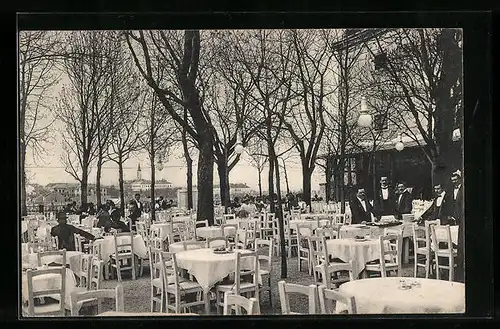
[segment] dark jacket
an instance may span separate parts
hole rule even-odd
[[[384,200],[381,187],[379,188],[375,196],[374,201],[374,212],[376,217],[379,218],[382,216],[393,215],[394,211],[394,203],[395,195],[393,189],[390,187],[388,187],[388,198]]]
[[[394,205],[395,203],[394,210],[394,215],[397,219],[401,220],[402,218],[402,214],[410,214],[412,211],[412,203],[413,199],[411,195],[408,191],[404,191],[402,194],[401,200],[399,202],[399,195],[395,195]]]
[[[75,245],[74,238],[73,234],[78,234],[90,240],[94,240],[94,236],[91,234],[74,226],[70,225],[66,223],[60,223],[51,229],[51,235],[58,238],[59,249],[65,249],[68,251],[75,251]]]
[[[369,201],[367,200],[365,201],[367,210],[365,211],[361,203],[358,198],[355,196],[349,200],[349,204],[352,218],[351,221],[352,224],[358,224],[364,221],[367,222],[371,222],[371,214],[373,214],[373,208]]]
[[[445,194],[442,201],[440,206],[437,206],[437,201],[438,197],[435,197],[430,207],[423,213],[422,213],[421,217],[419,221],[419,225],[424,225],[425,220],[426,221],[440,219],[441,223],[446,220],[447,215],[444,214],[447,212],[447,206],[448,202],[447,193],[445,193]]]

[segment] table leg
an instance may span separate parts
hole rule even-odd
[[[408,264],[409,262],[409,252],[410,240],[408,237],[403,239],[403,258],[402,260],[404,264]]]
[[[205,314],[208,315],[210,314],[210,297],[209,290],[207,287],[203,292],[204,296],[203,296],[205,304]]]

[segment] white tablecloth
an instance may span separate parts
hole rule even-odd
[[[179,267],[187,270],[189,274],[193,275],[201,286],[206,290],[210,289],[212,287],[227,276],[235,271],[235,266],[236,252],[240,252],[244,253],[250,251],[244,250],[235,250],[235,252],[227,254],[215,254],[211,248],[204,248],[193,250],[183,251],[176,253],[177,262]],[[243,259],[242,269],[252,269],[253,265],[250,259]]]
[[[115,244],[113,236],[106,236],[101,239],[94,240],[94,245],[101,244],[101,259],[105,261],[109,260],[110,255],[115,254]],[[135,235],[133,239],[133,244],[134,250],[134,254],[142,258],[147,258],[147,249],[145,243],[143,239],[140,235]],[[130,239],[125,236],[118,238],[120,244],[125,243],[130,243]]]
[[[333,218],[333,216],[332,214],[322,213],[301,213],[300,216],[302,220],[315,220],[316,218],[325,219],[327,220]]]
[[[354,239],[331,239],[326,241],[328,253],[331,257],[340,259],[345,262],[348,262],[353,259],[355,260],[353,271],[353,275],[357,278],[364,269],[366,263],[378,259],[380,255],[380,247],[378,239],[372,239],[362,242],[355,241]]]
[[[409,313],[416,314],[439,313],[461,313],[465,312],[465,285],[461,283],[430,279],[416,278],[387,277],[385,278],[374,278],[359,280],[348,282],[340,286],[339,291],[350,296],[354,296],[358,314],[398,314]],[[414,286],[410,289],[406,290],[400,289],[400,279],[404,279],[407,283],[416,282],[420,282],[420,287]],[[345,305],[337,302],[337,311],[341,311],[345,309]]]
[[[169,252],[176,253],[183,251],[184,251],[184,245],[183,241],[178,241],[180,242],[176,242],[169,245]],[[196,245],[188,245],[188,250],[193,250],[198,249],[200,248]]]
[[[60,288],[60,275],[54,274],[45,274],[33,278],[33,290],[36,291],[54,289]],[[76,279],[74,273],[70,269],[66,269],[65,292],[65,300],[66,308],[70,310],[70,298],[71,292],[75,290],[77,286]],[[22,272],[22,295],[23,301],[27,301],[29,296],[28,295],[28,289],[27,274]]]
[[[302,219],[304,220],[291,220],[290,223],[290,228],[295,231],[297,228],[297,224],[304,225],[310,225],[312,228],[314,230],[318,228],[318,224],[316,220],[308,220]],[[319,222],[320,226],[324,226],[328,224],[329,224],[329,220],[325,219],[321,219],[323,220],[319,220]],[[307,230],[302,230],[304,231],[303,235],[307,236]]]
[[[213,226],[211,227],[200,227],[196,229],[196,236],[199,237],[207,239],[210,238],[221,237],[222,235],[221,228],[219,227]],[[225,227],[224,231],[226,235],[231,235],[236,234],[236,230],[232,227]]]
[[[159,222],[161,223],[156,223],[152,224],[150,228],[152,232],[154,230],[159,230],[160,232],[160,236],[162,239],[166,239],[171,232],[170,225],[172,224],[165,222]]]
[[[378,237],[383,235],[384,231],[384,227],[373,226],[369,226],[361,224],[353,224],[351,225],[345,225],[340,228],[340,236],[343,238],[353,238],[356,236],[364,236],[369,235],[373,237]],[[395,226],[387,227],[392,230],[397,230],[403,228],[403,237],[408,237],[412,236],[412,224],[403,224]]]
[[[78,273],[81,269],[81,258],[83,254],[82,252],[74,251],[66,251],[66,263],[72,271]],[[22,253],[22,260],[23,264],[28,264],[33,267],[38,267],[38,260],[37,253]],[[43,259],[44,263],[48,264],[52,262],[56,262],[61,261],[61,256],[44,256]]]

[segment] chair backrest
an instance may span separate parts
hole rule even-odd
[[[93,256],[90,254],[85,254],[80,257],[80,273],[83,275],[80,277],[80,281],[79,285],[80,287],[89,288],[89,268],[91,265],[91,261]]]
[[[433,226],[437,225],[437,226],[441,225],[440,219],[435,219],[437,220],[433,220],[425,221],[424,224],[426,230],[426,234],[430,237],[432,235],[431,226]]]
[[[267,270],[270,274],[271,273],[272,267],[272,263],[273,247],[274,245],[271,240],[263,239],[256,239],[255,242],[255,252],[258,254],[259,268],[263,270]],[[259,251],[261,251],[265,245],[268,249],[268,251],[267,255],[259,254]]]
[[[97,258],[102,260],[101,252],[102,248],[102,244],[95,241],[90,241],[89,248],[90,254],[97,257]]]
[[[146,221],[137,221],[136,224],[137,233],[142,236],[145,241],[148,241],[150,237],[150,236]]]
[[[51,242],[52,248],[50,249],[54,250],[58,250],[59,248],[59,241],[58,237],[51,236]]]
[[[431,225],[432,242],[434,251],[442,250],[446,250],[452,253],[453,246],[452,242],[450,226],[448,225]]]
[[[82,252],[82,248],[83,240],[81,236],[79,234],[75,233],[74,232],[73,237],[74,237],[75,251]]]
[[[76,291],[72,292],[70,297],[71,301],[71,316],[78,316],[80,308],[78,304],[81,301],[92,299],[96,299],[98,303],[97,304],[97,314],[102,313],[102,301],[112,299],[115,301],[115,308],[117,312],[124,312],[124,299],[123,286],[119,284],[115,289],[103,289],[91,290],[80,292]]]
[[[357,314],[355,299],[354,297],[348,296],[336,290],[329,289],[324,286],[318,286],[318,294],[321,314],[337,314],[334,310],[332,301],[340,302],[346,305],[348,314]]]
[[[287,283],[284,281],[279,281],[278,286],[280,298],[282,314],[285,315],[301,314],[296,312],[292,312],[290,308],[290,294],[295,294],[304,295],[308,297],[308,303],[309,307],[308,310],[308,314],[317,314],[317,286],[312,284],[308,286],[306,286],[295,284]]]
[[[315,231],[315,235],[317,236],[324,237],[327,239],[338,239],[339,237],[339,230],[336,228],[331,226],[327,226],[329,227],[317,228]]]
[[[381,273],[382,277],[385,277],[387,272],[386,269],[386,264],[385,260],[389,260],[393,264],[397,265],[398,274],[402,273],[401,272],[401,268],[402,246],[402,235],[390,234],[379,237],[380,247],[380,256],[379,258],[382,271]]]
[[[174,220],[171,223],[171,228],[170,232],[172,232],[172,236],[175,237],[179,237],[181,241],[189,240],[189,230],[187,224],[183,219],[182,221],[176,220],[178,221]]]
[[[116,232],[114,233],[115,251],[116,258],[120,252],[130,252],[134,255],[134,249],[133,240],[134,236],[132,232],[127,232],[119,233]]]
[[[38,252],[37,255],[38,262],[38,266],[46,265],[51,262],[54,262],[63,266],[66,266],[67,262],[66,261],[66,251],[67,250],[63,249],[61,250],[57,250]],[[45,261],[44,258],[49,258],[49,260],[45,259]]]
[[[200,220],[195,222],[196,228],[201,227],[209,227],[209,223],[208,220]]]
[[[424,248],[428,250],[430,250],[430,238],[428,230],[424,227],[419,226],[416,222],[412,226],[412,231],[414,246],[414,250],[416,253],[419,248]]]
[[[101,284],[103,275],[102,274],[105,262],[94,256],[93,255],[90,259],[88,270],[88,287],[87,285],[88,290],[96,290],[101,289]]]
[[[234,214],[224,214],[223,216],[224,220],[224,224],[227,220],[232,220],[236,219],[236,215]]]
[[[340,213],[338,214],[334,214],[334,222],[331,224],[345,225],[346,223],[346,215],[344,214],[340,214]]]
[[[331,274],[335,273],[344,272],[349,272],[349,281],[352,281],[356,279],[353,272],[355,265],[356,259],[351,259],[348,263],[330,262],[328,261],[328,257],[327,260],[323,264],[324,272],[323,281],[323,285],[328,289],[332,289],[332,281],[330,280]]]
[[[309,251],[309,256],[311,260],[313,267],[324,263],[328,261],[328,256],[326,248],[326,240],[324,236],[323,237],[313,236],[315,235],[307,237],[307,243]]]
[[[158,248],[150,247],[149,248],[148,253],[149,258],[150,276],[151,280],[156,279],[160,277],[161,269],[160,265],[159,267],[160,261],[160,255],[163,250]]]
[[[189,238],[190,239],[196,239],[196,227],[197,223],[195,219],[191,218],[187,220],[186,219],[187,230]],[[207,222],[208,224],[208,221]]]
[[[223,315],[232,315],[232,310],[235,310],[236,315],[242,315],[241,308],[245,309],[246,315],[260,315],[259,303],[256,298],[249,298],[249,299],[239,295],[236,295],[229,291],[225,293],[224,302]]]
[[[258,256],[256,252],[237,252],[236,256],[234,281],[234,285],[233,292],[238,295],[240,294],[240,288],[242,279],[241,275],[244,270],[244,276],[252,276],[252,282],[258,290],[259,266]],[[242,263],[247,261],[249,258],[252,265],[250,269],[243,269]]]
[[[209,237],[206,241],[205,247],[208,248],[222,247],[223,246],[226,248],[228,248],[228,239],[225,237]]]
[[[308,237],[313,235],[313,224],[311,223],[297,223],[296,228],[297,242],[299,246],[299,248],[308,248],[308,240],[307,242]]]
[[[195,249],[200,249],[205,247],[205,242],[203,241],[183,241],[183,247],[184,251]]]
[[[161,277],[163,280],[163,286],[166,287],[168,286],[173,287],[177,290],[177,295],[180,295],[180,288],[179,281],[180,283],[179,269],[177,265],[176,257],[175,253],[169,252],[160,252],[160,261]]]
[[[295,220],[300,220],[301,218],[301,214],[300,209],[291,209],[290,211],[291,219],[293,220],[297,219]]]
[[[237,233],[238,229],[238,225],[236,224],[222,224],[220,227],[222,236],[227,237],[231,237],[236,238]],[[226,231],[226,228],[234,228],[234,233],[233,230],[229,231]]]
[[[65,316],[65,308],[66,286],[66,267],[63,266],[59,267],[51,267],[46,269],[32,270],[27,271],[28,299],[28,315],[35,315],[34,307],[34,302],[35,298],[47,296],[52,296],[57,295],[60,307],[57,311],[50,312],[44,313],[47,315],[56,315]],[[43,275],[49,275],[54,273],[60,277],[60,281],[59,288],[45,289],[38,289],[34,291],[33,283],[35,277]],[[40,316],[40,311],[35,314]]]

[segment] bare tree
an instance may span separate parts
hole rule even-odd
[[[311,203],[311,177],[315,169],[317,156],[325,130],[325,115],[326,99],[336,91],[336,86],[332,79],[333,74],[331,69],[334,55],[331,51],[328,43],[331,39],[331,33],[327,31],[301,30],[291,30],[290,35],[292,42],[291,46],[295,53],[296,69],[294,73],[297,84],[293,91],[300,100],[300,106],[290,113],[289,117],[285,121],[285,125],[294,141],[301,160],[302,170],[303,199],[309,206]]]
[[[163,110],[163,107],[155,93],[151,90],[147,90],[147,102],[145,108],[142,113],[141,122],[144,132],[140,136],[139,141],[143,149],[147,151],[151,170],[151,178],[150,193],[152,205],[151,216],[151,221],[155,220],[154,202],[155,198],[156,162],[161,163],[168,157],[175,140],[174,135],[178,133],[171,120],[169,113]]]
[[[27,148],[32,151],[36,158],[44,159],[40,156],[46,152],[44,145],[52,140],[51,127],[54,120],[50,115],[51,109],[49,105],[49,91],[59,80],[60,74],[55,68],[55,60],[60,44],[59,36],[55,32],[37,31],[20,31],[19,36],[19,72],[19,130],[20,150],[21,194],[21,216],[27,215],[26,202],[26,158]]]
[[[125,207],[124,184],[124,178],[123,167],[125,162],[129,159],[131,155],[140,150],[142,145],[140,144],[141,135],[145,133],[140,124],[141,112],[144,108],[147,95],[138,83],[137,76],[134,72],[133,63],[122,53],[115,63],[120,70],[114,73],[118,75],[114,79],[115,86],[114,89],[113,118],[112,129],[109,139],[109,148],[108,159],[118,165],[120,198],[120,209],[123,216]]]
[[[248,161],[253,167],[257,169],[258,174],[258,178],[259,196],[262,197],[262,173],[264,169],[267,162],[267,158],[268,156],[265,152],[265,146],[262,140],[254,138],[249,143],[246,148],[247,152],[250,156],[248,159]]]
[[[213,156],[214,142],[214,128],[204,111],[199,90],[199,74],[200,60],[211,60],[200,55],[203,49],[199,30],[189,30],[182,33],[178,31],[150,31],[126,32],[126,40],[136,65],[145,81],[155,94],[166,112],[196,141],[199,150],[198,169],[198,219],[208,219],[209,223],[213,223],[213,172],[214,160]],[[186,121],[182,112],[185,107],[189,111],[190,122]]]
[[[81,192],[81,203],[87,203],[88,183],[88,177],[91,164],[98,154],[98,136],[101,123],[108,122],[110,116],[102,115],[104,110],[108,109],[109,97],[106,97],[105,90],[109,87],[110,69],[113,59],[107,52],[111,49],[103,44],[105,39],[101,32],[90,32],[71,32],[66,41],[70,50],[74,55],[65,59],[63,66],[70,82],[69,86],[63,87],[57,107],[57,116],[64,125],[61,133],[63,140],[63,149],[65,153],[61,159],[65,167],[65,171],[80,182]]]
[[[383,55],[384,60],[380,72],[386,79],[387,83],[378,87],[392,89],[394,95],[401,100],[399,109],[401,129],[420,146],[425,143],[421,149],[431,164],[433,171],[432,178],[440,180],[449,175],[452,169],[448,160],[453,157],[452,143],[452,133],[455,128],[461,129],[462,97],[462,38],[461,29],[397,29],[387,36],[375,38],[377,55]],[[418,133],[414,132],[414,124]]]

